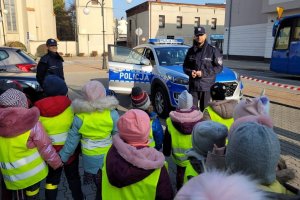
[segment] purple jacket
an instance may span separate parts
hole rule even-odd
[[[107,175],[110,183],[116,187],[120,188],[125,187],[131,184],[133,184],[145,178],[155,170],[153,169],[146,170],[138,167],[136,167],[137,161],[133,161],[134,165],[123,158],[118,152],[117,148],[113,144],[107,154],[106,163]],[[156,190],[156,199],[164,200],[173,199],[174,196],[171,183],[168,173],[164,165],[161,169],[161,171],[159,179]],[[142,150],[150,147],[137,147],[138,150]],[[101,174],[100,185],[102,184],[102,176]],[[156,151],[153,147],[151,150]],[[135,158],[129,158],[132,160]]]

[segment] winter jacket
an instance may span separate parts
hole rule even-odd
[[[174,196],[171,183],[170,178],[166,169],[164,165],[164,155],[153,148],[147,147],[134,147],[124,142],[118,135],[113,136],[113,144],[107,154],[106,160],[106,164],[107,176],[109,180],[110,184],[118,188],[126,187],[127,186],[138,182],[142,180],[148,176],[156,169],[161,168],[161,171],[158,183],[156,187],[156,199],[173,199],[173,195]],[[100,181],[101,186],[103,181]]]
[[[190,135],[192,132],[194,125],[200,121],[201,121],[203,116],[201,112],[197,110],[193,107],[192,109],[178,109],[175,111],[171,111],[169,115],[173,125],[179,132],[186,135]],[[168,130],[168,127],[166,127],[163,144],[163,152],[165,156],[170,156],[171,152],[171,145],[172,143],[171,136]]]
[[[69,158],[74,152],[82,137],[81,133],[79,131],[85,122],[77,116],[80,114],[87,113],[103,112],[105,110],[109,110],[113,123],[111,134],[114,135],[117,131],[117,122],[119,118],[119,114],[115,109],[117,108],[119,101],[113,96],[107,96],[96,100],[93,102],[89,102],[85,100],[81,99],[75,99],[72,103],[72,107],[75,114],[74,120],[71,128],[69,131],[67,139],[65,144],[63,148],[59,153],[63,162],[66,162]],[[83,154],[83,165],[85,172],[92,174],[97,174],[98,170],[102,167],[103,161],[105,154],[101,154],[96,156],[91,156]]]
[[[216,78],[216,74],[221,72],[223,68],[223,60],[221,55],[218,49],[209,44],[208,44],[206,40],[202,47],[200,47],[195,43],[188,51],[184,61],[183,68],[184,72],[189,76],[189,91],[210,91],[210,87],[214,84]],[[198,77],[194,78],[192,76],[192,70],[201,70],[202,74],[202,77]]]
[[[48,97],[38,101],[35,104],[36,107],[39,108],[40,112],[40,116],[48,118],[51,120],[52,117],[55,117],[59,115],[65,111],[71,104],[71,100],[66,96],[54,96],[52,97]],[[68,159],[67,164],[70,164],[78,155],[79,157],[79,152],[76,152],[75,154],[71,156],[69,160]],[[58,153],[63,147],[63,145],[53,145],[53,146],[56,150]],[[70,121],[70,126],[73,121],[73,117],[71,123]]]
[[[37,69],[36,78],[41,87],[43,87],[43,83],[46,76],[50,74],[59,76],[61,78],[64,80],[63,63],[64,61],[62,57],[56,52],[55,53],[50,51],[48,51],[48,53],[46,55],[42,56],[37,66]]]
[[[30,108],[30,109],[18,107],[11,107],[7,108],[0,108],[0,137],[15,137],[31,129],[30,135],[28,139],[27,144],[28,149],[37,148],[38,151],[43,159],[54,169],[56,169],[62,166],[61,160],[56,152],[56,150],[52,147],[51,142],[44,130],[44,129],[40,122],[38,121],[39,117],[39,110],[35,107]]]
[[[150,112],[152,113],[148,113],[149,116],[152,121],[152,131],[155,143],[155,149],[160,150],[162,147],[164,135],[162,126],[158,117],[156,113],[154,112]]]
[[[225,119],[233,118],[233,111],[238,102],[235,100],[223,100],[219,101],[213,101],[208,103],[209,106],[221,117]],[[204,121],[209,120],[211,120],[209,113],[205,110],[203,112],[203,119]]]

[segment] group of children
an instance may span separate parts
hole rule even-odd
[[[166,128],[164,132],[157,114],[153,110],[148,94],[139,87],[133,87],[131,94],[132,108],[120,117],[116,109],[119,103],[115,96],[106,95],[106,90],[100,81],[90,81],[82,87],[82,97],[72,101],[67,97],[68,89],[65,82],[57,76],[48,75],[43,83],[44,97],[29,107],[25,94],[17,88],[7,88],[0,93],[0,167],[4,182],[7,189],[5,196],[22,196],[26,199],[38,199],[39,195],[40,182],[45,179],[45,199],[56,199],[59,184],[63,169],[74,199],[84,199],[78,167],[81,152],[84,171],[83,182],[87,184],[92,182],[97,186],[96,199],[174,199],[252,199],[278,198],[282,195],[291,199],[296,197],[298,191],[279,179],[280,144],[269,115],[269,100],[265,96],[237,101],[225,100],[226,86],[221,83],[214,84],[211,88],[212,101],[203,113],[193,106],[192,96],[185,90],[178,96],[178,108],[170,113],[166,121]],[[177,194],[173,191],[165,156],[171,156],[177,167],[176,180]]]

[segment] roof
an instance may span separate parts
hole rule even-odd
[[[126,9],[126,13],[127,17],[129,17],[134,15],[148,10],[150,4],[168,5],[172,5],[179,6],[179,5],[186,6],[205,7],[219,8],[223,8],[225,9],[226,4],[217,4],[213,3],[201,4],[195,4],[181,3],[169,2],[153,1],[149,0],[142,3],[127,10]]]

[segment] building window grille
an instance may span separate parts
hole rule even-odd
[[[177,16],[177,28],[182,28],[182,18],[183,20],[182,16]]]
[[[6,19],[7,31],[10,32],[17,32],[17,24],[16,19],[15,4],[15,0],[4,0],[4,6],[5,8],[8,12],[6,16],[7,21]]]
[[[165,26],[165,16],[163,15],[159,15],[159,28],[164,28]]]
[[[200,27],[200,17],[195,17],[195,20],[194,27]]]
[[[216,29],[217,23],[217,18],[212,18],[211,21],[211,29]]]

